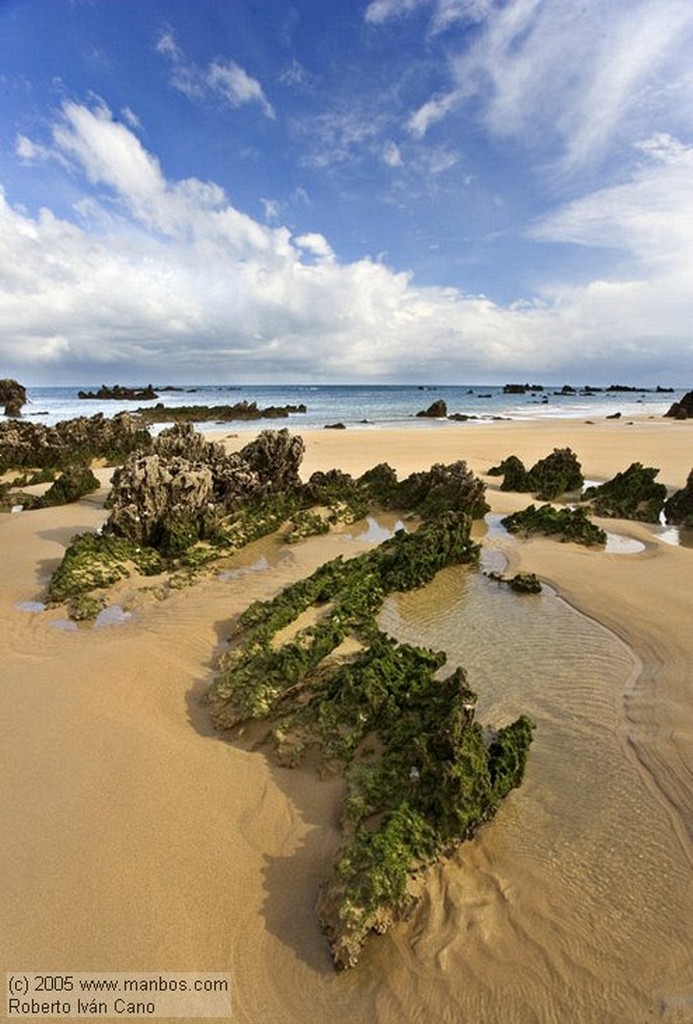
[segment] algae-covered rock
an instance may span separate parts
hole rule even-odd
[[[686,484],[683,488],[675,492],[664,504],[664,515],[668,523],[682,525],[688,527],[693,527],[693,468],[688,476]]]
[[[52,427],[27,421],[0,421],[0,472],[11,468],[28,467],[36,468],[59,467],[80,464],[88,464],[94,459],[104,459],[110,466],[120,462],[135,450],[144,451],[152,444],[147,430],[127,413],[122,413],[109,419],[100,414],[63,421]]]
[[[400,483],[389,502],[390,507],[395,507],[405,511],[411,511],[425,518],[436,515],[445,510],[453,510],[464,511],[473,518],[481,518],[490,509],[485,499],[485,485],[468,468],[463,460],[447,465],[436,463],[427,471],[412,474]]]
[[[564,508],[558,509],[546,503],[538,508],[534,505],[503,518],[501,522],[509,532],[527,535],[538,534],[554,536],[563,541],[571,541],[587,546],[606,543],[606,533],[590,520],[586,510],[580,507],[574,509]]]
[[[414,533],[399,532],[375,550],[348,561],[334,560],[269,601],[254,603],[238,620],[232,645],[206,698],[216,727],[228,729],[252,719],[267,719],[281,763],[299,765],[309,749],[346,773],[345,839],[332,876],[322,888],[318,911],[337,969],[354,966],[370,932],[382,932],[410,911],[417,897],[410,889],[410,879],[440,854],[456,846],[494,813],[502,797],[521,780],[533,727],[526,717],[499,732],[489,746],[474,719],[476,699],[461,668],[443,681],[435,676],[445,661],[445,655],[396,642],[379,631],[375,616],[387,593],[422,586],[446,565],[477,560],[478,548],[469,538],[470,516],[448,511],[427,521]],[[293,632],[288,627],[312,608],[314,624]],[[351,640],[354,653],[345,659],[334,654]],[[365,752],[372,740],[379,753],[367,758]],[[278,632],[288,630],[289,638],[277,644]]]
[[[570,448],[556,449],[546,457],[537,461],[530,469],[526,470],[521,460],[515,455],[509,456],[498,465],[490,468],[488,474],[494,476],[505,476],[501,485],[502,491],[534,492],[541,501],[550,501],[564,493],[580,489],[584,481],[580,464],[574,452]]]
[[[648,522],[658,522],[667,494],[665,485],[654,482],[659,472],[658,468],[644,467],[641,463],[636,462],[604,484],[588,488],[583,495],[583,500],[590,502],[595,513],[603,517],[631,519]]]

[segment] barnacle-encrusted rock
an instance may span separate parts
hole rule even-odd
[[[4,412],[6,416],[11,417],[21,416],[21,411],[23,406],[27,400],[27,393],[24,386],[14,379],[10,378],[0,379],[0,405],[4,405]]]
[[[0,421],[0,472],[9,468],[28,467],[58,467],[88,463],[97,458],[102,458],[111,465],[123,460],[130,452],[146,450],[151,444],[151,437],[138,421],[127,413],[122,413],[108,419],[101,414],[62,421],[53,427],[22,420]]]

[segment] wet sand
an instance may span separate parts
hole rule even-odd
[[[314,913],[315,890],[339,842],[336,787],[304,773],[278,769],[261,754],[231,746],[210,729],[200,701],[236,614],[254,598],[269,596],[336,553],[359,553],[359,539],[331,535],[290,547],[267,539],[229,560],[227,578],[211,577],[162,601],[145,601],[123,625],[68,631],[54,627],[62,612],[26,612],[17,603],[39,599],[71,533],[96,527],[104,517],[99,494],[74,506],[1,517],[3,562],[0,713],[4,770],[0,776],[0,947],[2,970],[230,970],[235,982],[234,1019],[251,1024],[316,1021],[580,1022],[634,1024],[654,1019],[693,1022],[693,854],[692,549],[663,544],[649,526],[611,521],[607,528],[646,542],[642,554],[612,555],[542,539],[522,543],[500,535],[487,541],[514,565],[547,579],[571,607],[546,594],[539,602],[475,592],[461,602],[465,570],[449,570],[425,592],[410,595],[384,610],[403,637],[440,644],[466,666],[480,697],[480,720],[506,720],[527,709],[539,722],[526,782],[471,844],[431,872],[429,895],[411,921],[371,944],[356,971],[335,977]],[[589,479],[605,479],[635,460],[661,467],[659,479],[672,489],[683,485],[693,462],[691,424],[667,421],[547,422],[303,433],[308,445],[302,473],[334,466],[356,473],[387,459],[401,474],[463,457],[478,474],[513,452],[530,463],[557,446],[571,445]],[[528,504],[528,496],[501,493],[489,478],[489,501],[499,514]],[[469,627],[470,602],[479,618]]]

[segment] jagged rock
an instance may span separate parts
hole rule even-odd
[[[674,402],[669,409],[664,415],[671,418],[682,419],[693,418],[693,390],[685,394],[678,402]]]
[[[131,456],[114,474],[111,501],[112,510],[105,529],[136,543],[158,548],[170,532],[169,520],[175,515],[173,526],[177,535],[182,529],[190,539],[187,547],[199,538],[201,521],[204,512],[209,512],[213,503],[213,478],[211,469],[203,465],[194,465],[177,455],[167,460],[156,454]],[[183,528],[184,519],[189,524]]]
[[[341,430],[347,429],[346,428],[345,424],[340,421],[335,423],[325,425],[324,429]]]
[[[300,436],[291,436],[286,428],[279,431],[262,431],[258,437],[243,448],[240,453],[243,460],[258,476],[263,486],[269,491],[278,492],[294,488],[300,484],[299,469],[306,446]]]
[[[412,474],[399,485],[389,504],[395,507],[414,512],[426,518],[447,510],[464,511],[473,518],[481,518],[488,511],[489,507],[485,499],[485,485],[468,468],[465,462],[461,460],[448,465],[434,464],[429,471]]]
[[[425,410],[418,411],[416,416],[420,418],[424,417],[431,418],[447,418],[447,405],[443,399],[437,399]]]
[[[657,522],[667,496],[666,486],[656,483],[655,478],[659,472],[658,468],[644,467],[637,461],[603,485],[588,488],[583,495],[583,500],[591,502],[593,510],[596,514],[604,517],[632,519],[648,522]]]
[[[664,514],[667,522],[669,523],[693,527],[693,468],[687,479],[685,487],[675,492],[664,504]]]
[[[583,478],[580,464],[574,452],[570,448],[556,449],[546,457],[537,461],[530,470],[526,470],[521,460],[516,456],[512,455],[502,461],[499,465],[489,468],[488,474],[494,476],[504,475],[504,480],[500,487],[502,491],[535,492],[540,500],[546,501],[551,500],[566,492],[577,490],[582,486]]]
[[[168,554],[177,554],[202,538],[212,535],[222,520],[250,498],[259,498],[271,493],[292,491],[300,484],[298,470],[304,449],[302,438],[291,437],[287,431],[264,431],[238,453],[228,455],[220,444],[208,442],[188,424],[177,424],[160,434],[153,444],[151,454],[134,454],[115,472],[109,503],[112,510],[105,529],[132,542],[158,548]]]
[[[7,417],[16,417],[21,416],[21,411],[23,406],[27,400],[27,395],[26,388],[14,379],[10,378],[0,379],[0,404],[4,405],[4,412]]]
[[[544,390],[543,385],[526,383],[524,384],[506,384],[503,389],[503,394],[523,394],[527,392],[539,392]]]
[[[149,448],[152,438],[142,425],[126,413],[121,413],[112,418],[107,418],[102,414],[63,421],[52,427],[25,421],[0,421],[0,472],[9,468],[30,467],[46,468],[88,463],[95,458],[104,458],[109,465],[121,461],[133,450]]]
[[[89,400],[125,400],[129,401],[133,400],[144,401],[156,399],[159,396],[150,384],[143,388],[134,388],[121,386],[116,384],[110,387],[103,384],[96,392],[79,390],[78,395],[78,399]]]

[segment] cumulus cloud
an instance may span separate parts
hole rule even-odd
[[[275,119],[275,111],[265,95],[261,84],[232,59],[223,60],[218,58],[210,62],[206,68],[202,68],[187,59],[175,39],[173,32],[169,29],[161,32],[155,49],[170,62],[170,80],[172,85],[191,99],[201,99],[208,95],[219,95],[233,108],[256,102],[268,118]]]
[[[598,379],[618,364],[621,372],[648,376],[667,364],[693,373],[689,328],[693,313],[691,243],[683,226],[693,212],[686,190],[693,158],[686,147],[670,135],[647,139],[638,151],[642,163],[629,181],[570,203],[532,227],[536,243],[606,244],[619,225],[619,243],[628,256],[627,273],[577,287],[558,282],[531,300],[505,305],[451,288],[417,286],[410,276],[366,258],[340,263],[324,235],[310,230],[294,236],[284,227],[261,224],[233,206],[219,185],[197,179],[169,180],[157,158],[102,104],[89,107],[70,101],[52,130],[51,149],[70,166],[73,189],[82,183],[85,192],[74,222],[43,209],[33,217],[0,194],[0,356],[8,370],[34,381],[85,381],[102,377],[267,380],[445,380],[500,379],[519,373]]]

